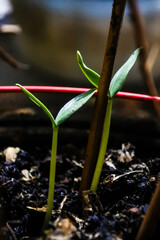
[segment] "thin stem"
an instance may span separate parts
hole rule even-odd
[[[53,126],[52,146],[51,155],[50,167],[49,182],[48,198],[47,205],[47,209],[43,226],[42,231],[43,232],[48,226],[49,222],[51,218],[53,206],[54,194],[55,179],[56,167],[56,159],[57,149],[58,133],[58,129],[60,128]]]
[[[104,159],[107,147],[109,135],[110,125],[111,115],[112,105],[112,101],[110,98],[108,101],[106,112],[104,123],[103,130],[102,138],[100,146],[100,149],[96,166],[94,174],[92,181],[91,188],[92,191],[96,192],[99,181],[99,180],[101,173],[104,161]]]

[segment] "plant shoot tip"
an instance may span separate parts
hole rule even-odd
[[[81,54],[78,50],[77,52],[77,60],[79,64],[82,64],[83,61],[82,58]]]

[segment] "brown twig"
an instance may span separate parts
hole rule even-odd
[[[113,3],[112,14],[110,24],[109,31],[106,48],[104,57],[99,85],[98,91],[95,104],[93,116],[93,120],[91,126],[88,143],[86,154],[85,163],[82,175],[82,180],[80,188],[80,194],[82,194],[82,191],[89,189],[95,168],[102,134],[104,119],[108,98],[107,95],[111,79],[114,62],[118,43],[119,35],[123,18],[125,6],[126,4],[126,0],[114,0]]]
[[[26,64],[21,63],[18,61],[13,57],[5,50],[1,47],[0,48],[0,57],[10,65],[14,68],[18,69],[22,69],[24,70],[28,69],[29,66]]]
[[[158,94],[154,81],[151,71],[150,65],[148,63],[147,59],[148,51],[148,47],[147,38],[145,32],[144,24],[137,4],[137,0],[129,0],[129,4],[131,11],[131,15],[135,31],[135,37],[137,46],[142,48],[140,55],[140,67],[142,75],[148,89],[150,95],[153,96],[158,96]],[[160,105],[158,102],[154,101],[153,100],[154,107],[156,112],[159,119],[160,121]]]
[[[136,0],[129,0],[130,7],[131,9],[133,22],[135,27],[135,35],[136,41],[138,46],[142,46],[143,48],[141,52],[140,59],[140,65],[142,74],[148,88],[149,93],[153,96],[157,96],[158,95],[153,78],[151,73],[151,69],[149,63],[147,59],[147,42],[145,34],[145,32],[142,19],[138,8]],[[136,240],[151,240],[156,229],[157,224],[160,219],[160,184],[158,183],[147,211],[146,215],[143,220],[136,238]],[[160,119],[160,106],[158,102],[154,101],[154,106],[157,113],[158,118]]]
[[[136,240],[151,240],[156,229],[158,222],[160,219],[160,184],[158,183],[155,191],[152,198],[143,221],[142,222],[141,226],[137,235]]]

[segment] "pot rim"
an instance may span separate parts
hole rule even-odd
[[[46,92],[64,93],[69,93],[78,94],[83,93],[91,89],[89,88],[72,87],[54,86],[32,86],[26,85],[28,86],[22,86],[25,87],[28,91],[35,92]],[[135,100],[150,101],[157,100],[155,101],[160,101],[160,97],[156,96],[152,96],[144,94],[127,92],[119,91],[116,95],[117,98],[130,99]],[[0,86],[0,93],[7,92],[21,92],[22,90],[17,86]],[[95,95],[97,92],[96,90]]]

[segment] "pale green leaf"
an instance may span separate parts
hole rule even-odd
[[[98,88],[99,83],[100,75],[91,69],[87,67],[83,61],[83,59],[79,51],[77,51],[77,60],[80,67],[82,71],[89,81],[97,88]]]
[[[56,125],[58,126],[71,116],[71,115],[84,105],[92,96],[95,93],[96,89],[94,89],[96,88],[92,89],[79,95],[72,99],[62,107],[57,116],[55,120]]]
[[[109,89],[109,94],[110,98],[113,98],[116,94],[122,87],[128,74],[130,70],[134,64],[139,54],[140,50],[141,49],[136,49],[125,63],[116,73],[112,79]]]
[[[45,113],[47,114],[51,121],[53,125],[54,126],[55,126],[55,122],[53,117],[51,113],[45,105],[37,98],[30,92],[22,86],[19,84],[15,84],[19,87],[20,87],[23,92],[37,105],[42,108]]]

